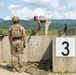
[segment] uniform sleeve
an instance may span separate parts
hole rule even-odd
[[[24,33],[25,32],[25,28],[22,26],[21,25],[21,29]]]
[[[8,31],[11,32],[11,26]]]

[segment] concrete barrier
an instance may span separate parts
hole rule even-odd
[[[2,57],[1,53],[2,54],[1,50],[2,52],[2,41],[0,37],[0,62],[1,60],[1,55]]]
[[[60,72],[64,73],[68,72],[66,73],[71,72],[73,73],[76,72],[76,56],[74,57],[56,57],[56,36],[53,40],[53,50],[52,48],[53,52],[53,59],[52,64],[53,62],[52,66],[53,64],[53,72]],[[68,38],[68,37],[67,36],[67,38]],[[71,37],[70,36],[70,38],[71,38]],[[76,41],[75,40],[75,42],[76,42]],[[76,52],[76,49],[75,50]]]
[[[24,56],[22,57],[24,57],[23,61],[25,62],[29,62],[29,61],[33,62],[34,61],[47,60],[51,60],[52,62],[52,70],[53,72],[57,72],[64,73],[71,72],[75,73],[76,71],[76,57],[56,57],[56,37],[46,36],[26,36],[26,40],[27,38],[26,43],[26,48],[24,50]],[[0,61],[9,61],[7,62],[11,61],[11,53],[10,55],[11,50],[8,38],[8,36],[5,36],[2,40],[0,37]]]
[[[54,39],[50,36],[26,36],[26,40],[27,38],[26,43],[26,48],[24,50],[24,54],[23,58],[24,56],[23,61],[25,62],[32,61],[30,62],[34,61],[47,60],[51,60],[52,62],[52,39]],[[10,61],[11,59],[11,53],[10,55],[11,51],[10,44],[9,43],[8,36],[5,36],[2,40],[1,42],[0,40],[0,44],[1,48],[0,46],[1,50],[0,51],[2,51],[2,54],[0,56],[1,56],[3,61]]]

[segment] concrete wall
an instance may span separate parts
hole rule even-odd
[[[1,61],[2,51],[2,42],[1,41],[2,41],[0,37],[0,61]]]
[[[23,55],[24,59],[23,57],[24,62],[33,61],[45,60],[49,60],[48,59],[52,60],[52,39],[54,39],[50,36],[27,36],[26,39],[27,39],[26,44],[26,48],[24,50],[24,57]],[[6,61],[10,61],[11,59],[11,53],[10,55],[11,50],[8,38],[8,36],[5,36],[2,40],[2,42],[0,39],[0,47],[1,45],[0,49],[1,53],[0,51],[1,55],[0,53],[1,60]]]
[[[56,57],[56,37],[46,36],[27,36],[26,39],[27,39],[26,44],[26,48],[24,50],[24,60],[23,58],[24,62],[34,61],[47,60],[51,60],[52,62],[53,69],[52,67],[53,72],[76,72],[76,57]],[[10,49],[11,50],[8,38],[7,36],[5,37],[1,40],[1,37],[0,40],[0,61],[10,61],[11,60],[11,56],[10,51],[11,53]]]
[[[56,57],[56,36],[53,40],[53,59],[52,64],[53,62],[52,66],[53,64],[53,71],[56,72],[64,72],[62,73],[67,72],[76,72],[76,57]],[[68,38],[68,37],[67,36],[67,38]],[[71,37],[70,36],[70,38],[71,38]],[[75,42],[76,42],[76,41],[75,40]],[[76,52],[76,49],[75,50]],[[75,54],[76,54],[76,53],[75,52]]]

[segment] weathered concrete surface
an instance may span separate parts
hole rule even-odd
[[[76,73],[76,57],[56,57],[56,36],[53,40],[53,50],[52,48],[53,52],[53,59],[52,64],[53,62],[52,66],[53,64],[53,72],[64,72],[62,73],[67,72],[71,72]],[[71,36],[70,38],[72,38]],[[61,38],[62,38],[62,37],[61,36]],[[68,38],[68,37],[67,36],[67,38]],[[76,42],[76,41],[75,40],[75,42]],[[75,48],[75,50],[76,50],[76,49]]]
[[[66,57],[67,58],[63,57],[64,58],[60,57],[56,57],[56,42],[55,38],[57,37],[45,36],[29,36],[25,37],[27,38],[26,44],[26,48],[24,50],[24,60],[23,58],[24,62],[34,62],[42,60],[50,60],[52,65],[51,68],[52,66],[52,71],[55,72],[60,72],[64,73],[65,72],[69,72],[76,73],[76,57],[68,57],[70,58]],[[0,60],[3,61],[10,61],[11,60],[10,49],[11,49],[10,46],[9,41],[7,36],[5,37],[1,40],[0,38]]]
[[[26,36],[26,40],[27,38],[26,43],[26,48],[24,50],[24,56],[23,61],[27,62],[30,61],[34,61],[47,60],[49,59],[52,60],[52,39],[54,39],[50,36]],[[0,41],[1,42],[2,42],[2,46],[0,51],[2,51],[2,54],[0,56],[1,56],[3,61],[10,61],[11,59],[11,53],[10,55],[11,50],[8,38],[8,36],[5,36],[2,40],[2,41]]]
[[[0,37],[0,61],[2,61],[1,58],[2,54],[1,56],[2,52],[2,39]]]

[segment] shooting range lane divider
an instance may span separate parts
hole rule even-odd
[[[2,52],[1,48],[2,50],[2,39],[0,37],[0,62],[1,60]]]
[[[28,61],[32,62],[34,61],[36,62],[42,60],[50,60],[52,61],[51,65],[52,63],[52,71],[55,72],[67,73],[68,72],[75,73],[76,71],[76,37],[74,36],[75,37],[70,36],[64,37],[59,37],[43,36],[31,36],[31,38],[29,39],[30,36],[26,36],[26,48],[24,50],[24,56],[23,61],[26,62],[30,62]],[[11,50],[10,45],[8,38],[8,36],[5,36],[1,41],[1,37],[0,40],[0,53],[1,51],[0,56],[0,60],[4,61],[8,62],[6,61],[10,62],[11,58],[11,53],[10,55]],[[3,45],[3,46],[1,45],[2,43]],[[2,56],[2,60],[1,58]]]
[[[49,36],[33,36],[29,37],[31,36],[26,36],[26,48],[24,50],[23,61],[26,62],[32,61],[30,62],[34,61],[47,60],[51,60],[52,62],[52,51],[51,53],[52,49],[52,43],[53,37]],[[4,58],[1,60],[5,61],[8,61],[8,63],[11,59],[11,52],[10,54],[11,50],[9,41],[8,36],[5,36],[2,41],[3,43],[3,47],[2,52],[3,52],[2,56]]]
[[[2,56],[3,52],[3,39],[5,36],[4,35],[0,35],[0,63],[2,61],[3,57],[2,58],[3,54]]]
[[[53,64],[53,72],[57,72],[66,73],[75,73],[76,71],[76,37],[68,36],[70,37],[55,37],[53,40],[53,62],[52,60]]]

